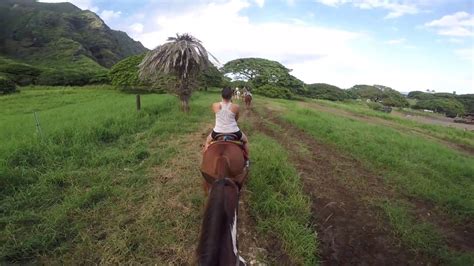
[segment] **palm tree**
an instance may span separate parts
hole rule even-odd
[[[156,82],[161,79],[164,75],[170,75],[176,78],[176,83],[169,89],[178,95],[181,101],[183,111],[189,112],[189,100],[192,92],[197,86],[197,82],[198,74],[207,68],[212,64],[207,56],[210,55],[214,60],[218,61],[212,54],[208,53],[199,40],[188,34],[177,34],[176,37],[169,37],[166,43],[157,47],[147,54],[139,66],[139,75],[141,79],[147,80],[151,80]]]

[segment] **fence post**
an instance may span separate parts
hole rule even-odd
[[[39,120],[38,116],[36,111],[34,111],[34,116],[36,124],[36,128],[38,133],[40,136],[41,140],[45,140],[44,139],[42,131]]]
[[[141,101],[140,96],[138,93],[136,96],[136,105],[137,111],[140,111],[141,109]]]

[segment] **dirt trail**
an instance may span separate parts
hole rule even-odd
[[[299,102],[300,105],[325,112],[332,113],[348,118],[354,119],[368,123],[373,124],[381,125],[385,125],[395,129],[404,134],[412,134],[420,136],[424,138],[428,138],[450,148],[457,150],[467,155],[474,156],[474,148],[464,145],[458,143],[454,143],[450,141],[431,134],[424,130],[412,127],[408,127],[395,122],[376,117],[367,116],[340,109],[327,106],[312,102],[311,103],[305,102]]]
[[[379,265],[422,264],[441,263],[436,259],[425,255],[412,252],[401,244],[391,231],[391,226],[381,214],[381,210],[375,208],[371,201],[400,198],[395,189],[388,186],[380,177],[364,168],[360,162],[349,156],[342,154],[329,145],[321,143],[291,125],[276,118],[274,112],[267,109],[262,113],[250,112],[249,118],[256,129],[278,140],[289,151],[290,159],[302,176],[306,193],[311,196],[313,217],[321,246],[321,263],[326,264],[358,264]],[[468,241],[469,237],[472,233],[470,225],[457,226],[446,216],[434,210],[432,206],[416,200],[418,209],[415,215],[424,220],[428,220],[443,227],[440,231],[446,238],[449,245],[456,250],[472,251],[473,247]],[[275,130],[275,126],[269,126],[268,121],[278,126],[282,130]]]
[[[148,210],[161,209],[173,210],[173,212],[159,213],[166,220],[172,220],[177,218],[176,213],[191,223],[193,228],[182,228],[176,227],[172,233],[179,241],[174,245],[159,247],[152,251],[171,264],[184,265],[193,265],[195,261],[195,252],[204,210],[202,206],[195,207],[188,198],[192,194],[204,197],[204,192],[202,188],[202,178],[199,172],[199,166],[202,159],[201,155],[202,145],[212,128],[210,124],[204,124],[198,132],[170,140],[176,143],[171,146],[180,147],[175,156],[166,161],[163,165],[157,165],[150,170],[155,174],[156,185],[151,194],[154,200],[149,200],[150,204],[143,205],[140,216],[157,215]],[[241,194],[238,221],[239,247],[240,255],[246,260],[248,265],[262,265],[261,261],[266,261],[266,251],[261,248],[259,236],[255,231],[253,221],[248,212],[248,206],[245,202],[245,196],[246,192],[244,188]],[[151,148],[160,149],[160,142],[158,140]],[[202,198],[204,203],[207,199]]]

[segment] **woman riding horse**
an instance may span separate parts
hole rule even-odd
[[[197,251],[198,265],[245,265],[245,261],[239,256],[237,237],[237,223],[238,207],[240,190],[248,175],[248,164],[241,146],[240,140],[244,141],[244,150],[248,150],[246,137],[237,126],[239,112],[238,105],[231,104],[232,91],[229,87],[222,90],[222,103],[213,103],[213,109],[216,114],[216,126],[207,139],[201,166],[201,172],[205,180],[205,190],[209,195],[201,228],[201,233]],[[211,144],[212,139],[216,141]]]
[[[249,154],[248,143],[248,139],[246,135],[241,131],[237,124],[239,116],[239,105],[231,103],[232,93],[232,88],[226,87],[221,91],[222,101],[218,102],[212,104],[212,109],[215,114],[216,119],[214,128],[207,138],[204,148],[204,153],[214,139],[215,141],[219,136],[228,135],[233,135],[237,138],[236,141],[242,141],[246,159],[247,159]],[[248,159],[246,164],[248,167]]]

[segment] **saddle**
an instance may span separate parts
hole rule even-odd
[[[220,133],[222,134],[217,134],[215,138],[211,141],[211,144],[218,142],[229,142],[234,143],[239,145],[243,145],[242,141],[240,140],[239,139],[237,135],[230,133]]]

